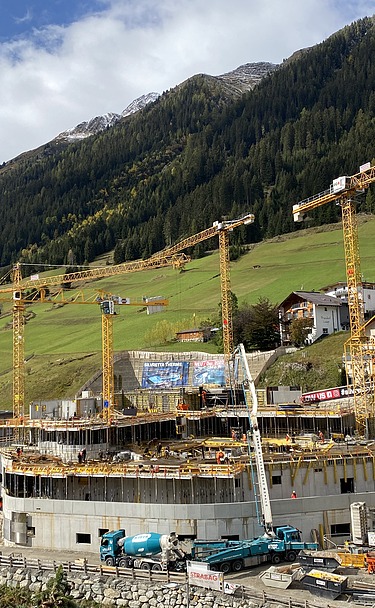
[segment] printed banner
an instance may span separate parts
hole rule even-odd
[[[204,361],[193,361],[193,380],[192,382],[193,386],[214,385],[225,386],[225,370],[223,361],[213,360],[208,360]]]
[[[145,362],[143,366],[142,383],[142,388],[166,388],[183,386],[187,384],[189,364],[185,361],[172,361],[168,362]]]
[[[300,399],[302,404],[314,403],[318,403],[323,401],[327,401],[335,399],[339,399],[353,396],[353,388],[345,386],[340,386],[342,387],[337,387],[314,392],[304,393],[302,394]]]
[[[195,562],[187,561],[187,571],[189,583],[193,585],[216,590],[221,591],[223,590],[224,574],[220,572],[215,572],[208,569],[208,564],[203,564]],[[202,567],[206,565],[206,568]]]

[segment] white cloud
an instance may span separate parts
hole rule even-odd
[[[135,98],[150,91],[161,92],[178,84],[195,73],[219,74],[233,69],[244,63],[263,60],[278,63],[296,50],[319,42],[348,23],[369,13],[373,2],[322,0],[201,0],[105,0],[102,12],[97,12],[65,27],[53,26],[31,31],[29,37],[0,44],[0,162],[48,141],[62,131],[92,117],[109,111],[120,112]]]
[[[14,21],[17,23],[19,23],[30,22],[32,19],[32,12],[28,9],[24,15],[25,16],[19,17],[14,17]]]

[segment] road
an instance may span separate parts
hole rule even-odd
[[[286,601],[290,598],[302,602],[307,601],[317,606],[325,608],[329,605],[339,608],[348,608],[348,601],[330,600],[324,600],[303,589],[298,581],[293,582],[289,589],[275,589],[265,586],[259,576],[260,573],[268,568],[270,564],[264,564],[242,572],[228,574],[225,578],[232,583],[256,590],[259,593],[265,592],[278,597],[282,596]],[[20,555],[28,559],[37,559],[48,562],[74,562],[86,557],[89,564],[100,565],[99,553],[78,551],[55,551],[43,549],[35,549],[32,547],[8,547],[3,544],[2,533],[2,518],[0,515],[0,553],[3,555]],[[362,582],[367,582],[375,586],[375,577],[368,574],[363,570],[348,569],[340,573],[348,575],[349,580],[348,584],[349,588],[356,581],[358,585]]]
[[[225,576],[226,580],[249,589],[253,589],[259,593],[265,592],[272,596],[283,597],[286,602],[289,599],[302,602],[306,601],[317,606],[324,608],[331,606],[335,608],[348,608],[348,601],[330,600],[325,600],[320,598],[306,590],[296,581],[292,583],[291,587],[285,590],[275,589],[265,586],[259,576],[260,573],[269,567],[269,563],[238,573],[232,573]],[[31,547],[14,547],[4,546],[1,540],[0,545],[0,553],[6,556],[13,555],[17,556],[21,555],[25,558],[51,562],[74,562],[85,557],[89,564],[100,565],[99,554],[91,552],[57,551],[39,549],[35,549]],[[375,587],[375,578],[360,570],[348,569],[341,574],[347,574],[349,578],[349,587],[355,580],[359,585],[362,581],[369,582]]]

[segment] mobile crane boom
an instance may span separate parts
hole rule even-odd
[[[244,376],[244,389],[247,388],[250,394],[252,405],[251,411],[245,389],[244,392],[250,425],[250,430],[253,442],[259,491],[259,497],[261,509],[262,523],[264,527],[266,535],[274,537],[272,511],[263,456],[260,431],[257,418],[258,404],[257,396],[254,382],[251,374],[246,356],[244,345],[241,342],[234,351],[234,358],[238,357],[242,365]]]

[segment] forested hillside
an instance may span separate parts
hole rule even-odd
[[[375,19],[365,18],[343,29],[321,44],[287,61],[249,93],[235,99],[218,79],[202,75],[196,76],[163,95],[155,102],[136,114],[125,118],[107,131],[78,143],[53,142],[9,162],[0,169],[0,265],[5,266],[19,259],[32,263],[81,264],[106,251],[115,249],[115,262],[147,256],[185,235],[197,232],[223,216],[236,217],[245,211],[255,213],[254,225],[237,230],[231,241],[238,244],[256,241],[294,230],[291,207],[297,201],[327,188],[332,179],[340,175],[357,173],[360,164],[374,160],[375,122],[375,61]],[[310,225],[335,221],[340,213],[336,206],[327,205],[312,213]],[[369,190],[360,207],[370,213],[375,211],[375,194]]]

